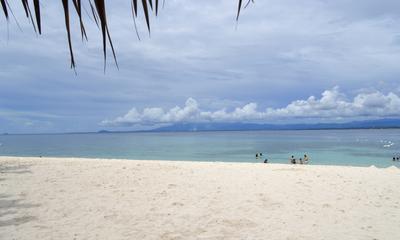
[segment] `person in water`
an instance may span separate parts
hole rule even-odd
[[[290,159],[290,163],[292,164],[296,164],[296,160],[293,155],[292,155]]]
[[[303,160],[304,164],[308,164],[309,160],[308,156],[305,154],[304,153],[304,157]]]
[[[396,161],[396,158],[394,156],[392,160],[395,161]]]
[[[255,156],[256,158],[257,160],[259,158],[259,154],[257,152]]]
[[[268,159],[266,159],[265,158],[264,163],[268,163]]]

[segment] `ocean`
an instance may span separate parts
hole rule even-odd
[[[109,133],[26,135],[0,135],[0,156],[9,156],[77,157],[158,160],[220,161],[225,162],[262,162],[266,158],[272,163],[288,163],[289,156],[294,155],[297,159],[307,154],[311,160],[310,164],[325,165],[337,165],[386,167],[394,165],[400,167],[400,162],[392,162],[392,156],[400,154],[400,129],[368,129],[366,130],[313,130],[291,131],[224,131],[212,132],[130,133]],[[263,157],[256,160],[255,153],[263,152]]]

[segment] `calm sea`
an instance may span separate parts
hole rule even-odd
[[[318,130],[296,131],[262,131],[208,132],[158,133],[123,133],[89,134],[32,135],[0,135],[0,156],[41,156],[64,157],[113,158],[152,160],[150,159],[206,161],[243,162],[262,162],[254,157],[256,152],[263,152],[263,158],[268,158],[271,163],[288,163],[288,158],[293,154],[297,159],[305,154],[310,156],[312,164],[327,165],[341,165],[386,167],[393,165],[400,166],[400,162],[393,163],[392,159],[393,155],[400,155],[400,129],[391,129],[377,130]]]

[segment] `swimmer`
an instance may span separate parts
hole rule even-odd
[[[296,160],[293,155],[292,155],[289,161],[291,164],[296,164]]]

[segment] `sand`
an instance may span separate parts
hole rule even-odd
[[[400,170],[394,167],[385,169],[356,167],[236,163],[226,163],[120,160],[0,157],[0,239],[177,239],[354,239],[400,239]]]

